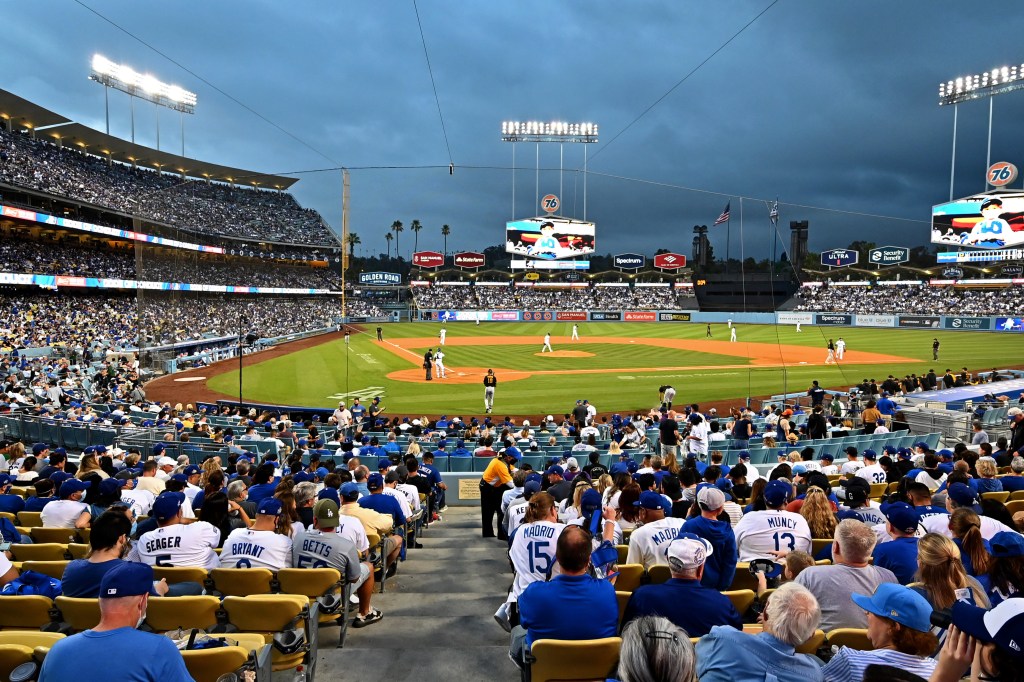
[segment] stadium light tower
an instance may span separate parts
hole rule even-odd
[[[536,121],[503,121],[501,129],[501,140],[513,143],[513,165],[512,218],[515,219],[515,142],[536,142],[536,203],[540,204],[539,181],[539,165],[540,143],[558,143],[560,154],[559,183],[559,197],[562,198],[563,152],[564,143],[584,143],[584,177],[583,220],[586,220],[587,188],[587,151],[586,144],[598,142],[598,125],[590,122],[572,123],[561,121],[546,122]]]
[[[131,103],[131,141],[135,143],[134,101],[136,97],[170,109],[180,113],[181,121],[182,156],[184,156],[184,114],[194,114],[197,101],[197,95],[178,86],[165,83],[148,74],[142,74],[125,65],[115,63],[100,54],[95,54],[92,59],[89,79],[104,86],[105,90],[106,122],[106,133],[110,134],[109,115],[109,87],[129,94]],[[159,109],[157,109],[157,148],[159,151]]]
[[[1024,88],[1024,64],[1016,66],[1003,66],[983,73],[960,77],[939,83],[939,106],[954,105],[953,146],[951,166],[950,194],[949,199],[953,201],[954,191],[954,178],[956,151],[957,121],[958,107],[960,103],[988,97],[989,101],[988,139],[986,163],[986,172],[991,163],[991,148],[993,113],[993,100],[996,95],[1004,94]]]

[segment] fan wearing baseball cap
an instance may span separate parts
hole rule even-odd
[[[86,482],[73,478],[69,478],[61,483],[58,490],[59,500],[50,503],[45,506],[41,513],[42,524],[46,527],[65,528],[85,528],[89,526],[91,515],[88,505],[81,500],[89,486]]]
[[[859,682],[863,680],[866,668],[871,665],[888,665],[928,679],[935,667],[936,661],[928,656],[936,650],[938,639],[930,632],[932,608],[925,598],[908,587],[891,583],[883,583],[878,586],[873,595],[852,594],[852,601],[867,613],[867,636],[875,650],[862,651],[843,646],[822,670],[826,682]]]
[[[709,541],[693,533],[682,532],[667,545],[666,558],[672,577],[664,583],[641,586],[632,593],[623,616],[623,627],[633,619],[647,615],[662,615],[680,627],[693,637],[705,636],[715,625],[728,625],[742,630],[742,619],[730,600],[716,588],[705,585],[702,580],[709,557],[718,554]]]
[[[148,680],[164,682],[186,682],[192,679],[175,644],[168,637],[139,631],[135,628],[145,617],[154,577],[151,566],[133,562],[123,562],[106,573],[101,581],[99,599],[100,621],[96,627],[56,642],[48,653],[41,669],[39,680]]]
[[[218,556],[214,550],[220,544],[221,532],[207,521],[198,521],[187,524],[182,523],[183,514],[182,507],[186,498],[182,492],[165,492],[156,498],[151,509],[151,518],[157,522],[158,528],[142,534],[128,556],[128,560],[142,562],[150,565],[173,566],[191,566],[211,569],[219,566]]]
[[[659,493],[648,490],[641,493],[638,500],[632,504],[638,508],[638,519],[643,524],[634,529],[630,537],[626,563],[641,563],[647,569],[654,565],[666,565],[668,561],[664,549],[681,531],[684,520],[665,516],[665,497]]]
[[[256,519],[251,528],[237,528],[230,533],[224,543],[220,558],[220,568],[266,568],[276,571],[291,565],[292,541],[290,537],[278,532],[278,521],[283,509],[282,504],[277,498],[264,498],[258,505]]]
[[[877,545],[874,550],[874,565],[889,569],[897,578],[900,584],[906,585],[913,581],[918,568],[918,539],[916,535],[919,523],[919,515],[912,506],[904,502],[894,502],[882,507],[881,511],[886,516],[886,528],[892,540]]]
[[[758,558],[774,559],[779,551],[794,551],[811,552],[811,532],[806,520],[799,514],[785,510],[793,491],[792,487],[780,478],[768,483],[763,492],[766,510],[746,513],[734,529],[740,561],[748,561]]]
[[[996,682],[1021,682],[1024,678],[1024,599],[1014,598],[1005,601],[988,610],[957,601],[951,608],[951,627],[934,674],[930,679],[934,682],[958,682],[971,669],[971,680],[990,680]]]
[[[717,487],[707,486],[698,489],[697,501],[701,514],[687,520],[681,528],[684,533],[693,534],[706,540],[714,551],[706,553],[708,557],[712,557],[704,566],[702,570],[701,584],[715,590],[728,590],[732,583],[736,569],[737,546],[735,537],[730,521],[719,521],[718,517],[726,503],[725,493]]]

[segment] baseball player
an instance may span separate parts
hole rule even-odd
[[[737,340],[736,327],[731,326],[731,319],[730,322],[730,342],[736,342]]]
[[[350,331],[346,328],[344,331],[344,342],[347,347],[350,343]]]
[[[883,483],[886,481],[886,473],[882,467],[877,462],[877,455],[875,451],[871,449],[865,449],[863,454],[865,465],[855,472],[855,476],[862,478],[870,484]]]
[[[550,333],[545,333],[543,346],[542,347],[542,353],[546,351],[553,352],[550,341]]]
[[[185,500],[184,493],[163,493],[154,501],[151,514],[158,524],[158,529],[143,533],[129,554],[128,560],[152,565],[201,567],[210,569],[219,567],[219,558],[214,550],[220,542],[220,531],[209,522],[197,521],[186,525],[182,524],[182,506]]]
[[[572,327],[572,331],[571,340],[579,340],[578,329],[578,325],[574,323]]]
[[[792,489],[788,483],[778,479],[769,482],[763,493],[767,508],[763,511],[755,511],[745,514],[734,528],[740,561],[748,562],[753,559],[761,558],[776,559],[775,552],[786,551],[797,551],[810,552],[812,545],[812,535],[806,520],[798,513],[785,511]]]
[[[237,528],[230,533],[224,543],[220,559],[220,567],[225,568],[268,568],[272,571],[291,566],[292,550],[292,539],[286,535],[278,534],[276,530],[278,519],[282,512],[282,503],[278,500],[271,497],[263,500],[258,507],[255,522],[251,528]]]
[[[439,345],[445,345],[446,335],[447,331],[445,327],[442,327],[439,332]]]
[[[444,379],[446,378],[444,362],[443,364],[444,354],[440,347],[436,353],[435,352],[434,359],[435,369],[439,378]]]
[[[665,387],[662,404],[666,409],[671,410],[676,394],[676,389],[669,385]]]
[[[827,346],[827,356],[825,362],[826,365],[835,363],[835,344],[833,340],[829,339]]]
[[[842,360],[844,357],[846,346],[845,340],[841,337],[839,337],[835,344],[836,356],[837,359]]]
[[[710,324],[706,324],[706,338],[713,338],[712,336],[712,332]]]
[[[732,319],[730,318],[728,318],[727,323],[727,327],[731,329],[732,327]]]
[[[497,381],[493,369],[488,369],[487,374],[482,381],[485,388],[484,400],[486,413],[491,413],[493,408],[495,389]]]
[[[801,322],[799,321],[797,321],[795,327],[796,325],[796,331],[797,333],[801,333],[802,331],[801,326]]]

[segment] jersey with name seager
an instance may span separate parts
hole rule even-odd
[[[218,556],[214,550],[218,545],[220,540],[220,531],[209,522],[199,521],[189,524],[175,524],[163,527],[144,533],[129,554],[129,560],[160,566],[201,567],[210,569],[220,566]]]
[[[516,601],[528,585],[534,582],[545,581],[555,560],[556,546],[559,537],[567,524],[547,521],[535,521],[519,525],[509,551],[510,558],[515,569],[515,576],[509,600]]]
[[[758,558],[774,559],[772,552],[784,550],[810,552],[812,545],[812,535],[806,520],[799,514],[786,511],[766,510],[746,513],[734,529],[740,561],[748,562]]]
[[[643,565],[646,569],[653,565],[667,564],[666,548],[676,537],[680,531],[685,520],[680,518],[666,517],[661,519],[647,523],[634,529],[630,537],[626,563],[638,563]]]
[[[292,540],[287,536],[268,530],[254,530],[246,528],[238,528],[231,532],[224,543],[220,557],[220,567],[225,568],[265,568],[276,570],[290,566],[292,550]]]

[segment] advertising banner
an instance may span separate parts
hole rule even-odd
[[[525,321],[549,321],[554,319],[554,313],[551,311],[524,311],[521,318]]]
[[[358,283],[362,285],[377,286],[385,286],[400,285],[402,280],[400,273],[384,272],[364,272],[359,274]]]
[[[812,324],[814,320],[814,314],[811,312],[777,312],[777,324],[788,324],[793,325],[798,324]]]
[[[980,248],[996,249],[1024,245],[1024,191],[997,191],[990,193],[981,193],[934,206],[932,212],[932,243],[943,244],[955,244]]]
[[[622,312],[590,312],[590,319],[593,321],[620,321],[622,318]]]
[[[586,260],[569,260],[555,261],[533,260],[511,260],[510,266],[513,271],[522,270],[588,270],[590,267],[590,261]]]
[[[673,253],[666,253],[664,254],[658,254],[654,256],[653,263],[654,267],[663,270],[677,270],[686,267],[686,256],[681,254]]]
[[[444,265],[444,255],[438,252],[426,251],[414,253],[412,260],[414,265],[421,268],[437,268]]]
[[[440,321],[473,321],[477,320],[486,321],[518,321],[520,314],[516,311],[482,311],[470,310],[466,311],[456,310],[439,310],[436,314],[436,319]]]
[[[840,249],[836,248],[820,253],[820,262],[822,266],[841,267],[856,265],[859,259],[859,252],[848,249]]]
[[[653,322],[657,320],[657,314],[652,311],[625,311],[623,318],[625,321],[648,322]]]
[[[941,323],[941,318],[937,316],[899,316],[898,323],[898,327],[913,328],[939,328]]]
[[[691,321],[691,313],[687,312],[658,312],[658,320],[661,321],[687,322]]]
[[[587,320],[587,313],[582,311],[567,311],[565,312],[558,312],[556,315],[556,320],[563,321],[583,321]]]
[[[950,266],[943,269],[942,274],[944,278],[949,279],[962,279],[964,276],[964,272],[962,268],[958,267],[954,267]]]
[[[997,317],[995,324],[995,329],[1001,331],[1024,332],[1024,318],[1018,317]]]
[[[874,314],[856,314],[856,326],[884,327],[892,327],[896,326],[896,316],[892,315]]]
[[[991,330],[991,319],[986,317],[945,317],[943,321],[944,328],[951,329],[980,330]]]
[[[1024,265],[1018,264],[1009,264],[1001,267],[1001,274],[1005,276],[1018,277],[1024,275]]]
[[[454,254],[453,261],[455,266],[463,268],[479,268],[484,266],[486,261],[484,254],[476,252],[461,252]]]
[[[495,311],[490,313],[490,319],[494,321],[519,321],[520,314],[516,311]]]
[[[905,247],[885,246],[870,250],[868,259],[871,265],[896,265],[908,262],[910,258],[910,249]]]
[[[646,262],[645,256],[631,253],[619,254],[613,257],[613,267],[625,270],[636,270],[641,269],[645,266]]]
[[[941,252],[936,255],[937,263],[941,264],[950,263],[986,263],[1010,260],[1024,260],[1024,248],[1011,248],[1009,249],[998,249],[987,251],[969,251]]]
[[[853,315],[848,314],[830,313],[817,313],[815,316],[815,322],[819,325],[836,325],[841,326],[846,325],[848,326],[853,324]]]
[[[595,252],[595,227],[593,223],[577,221],[553,216],[544,216],[506,223],[506,252],[546,260],[553,260],[590,254]]]

